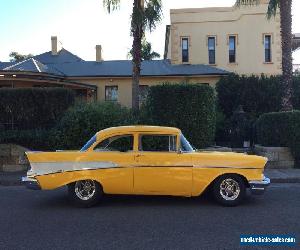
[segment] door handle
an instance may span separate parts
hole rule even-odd
[[[142,158],[140,157],[144,157],[144,155],[140,154],[138,154],[134,157],[137,159]]]

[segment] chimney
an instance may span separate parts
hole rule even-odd
[[[57,36],[51,36],[51,49],[52,55],[57,55],[58,53],[58,43]]]
[[[102,54],[102,46],[100,45],[96,45],[96,62],[102,62],[103,61]]]

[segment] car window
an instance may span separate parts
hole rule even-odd
[[[108,151],[126,152],[134,150],[133,149],[133,135],[122,135],[120,136],[114,136],[106,139],[100,142],[93,150],[99,152]]]
[[[141,151],[160,152],[175,152],[176,150],[176,136],[174,135],[141,135],[139,141],[139,150]]]

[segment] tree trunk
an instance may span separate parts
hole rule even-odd
[[[144,32],[143,21],[140,21],[144,18],[143,17],[144,0],[134,0],[133,7],[131,26],[131,29],[133,37],[133,43],[132,47],[133,55],[132,64],[133,62],[132,83],[132,108],[134,112],[138,112],[139,110],[139,83],[141,67],[141,55],[142,39]]]
[[[282,47],[282,82],[284,91],[282,99],[282,111],[289,111],[293,110],[292,99],[292,84],[293,78],[292,55],[292,16],[291,12],[292,4],[292,0],[280,0],[280,14]]]

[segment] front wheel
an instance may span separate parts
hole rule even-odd
[[[100,200],[103,194],[103,191],[101,185],[97,182],[93,180],[80,180],[82,181],[77,181],[68,185],[68,191],[69,197],[72,203],[73,203],[77,206],[82,207],[90,207],[97,204]]]
[[[214,182],[213,189],[213,193],[216,200],[221,204],[225,206],[234,206],[238,205],[242,202],[245,197],[246,193],[246,187],[244,182],[242,178],[236,175],[225,175],[220,177]]]

